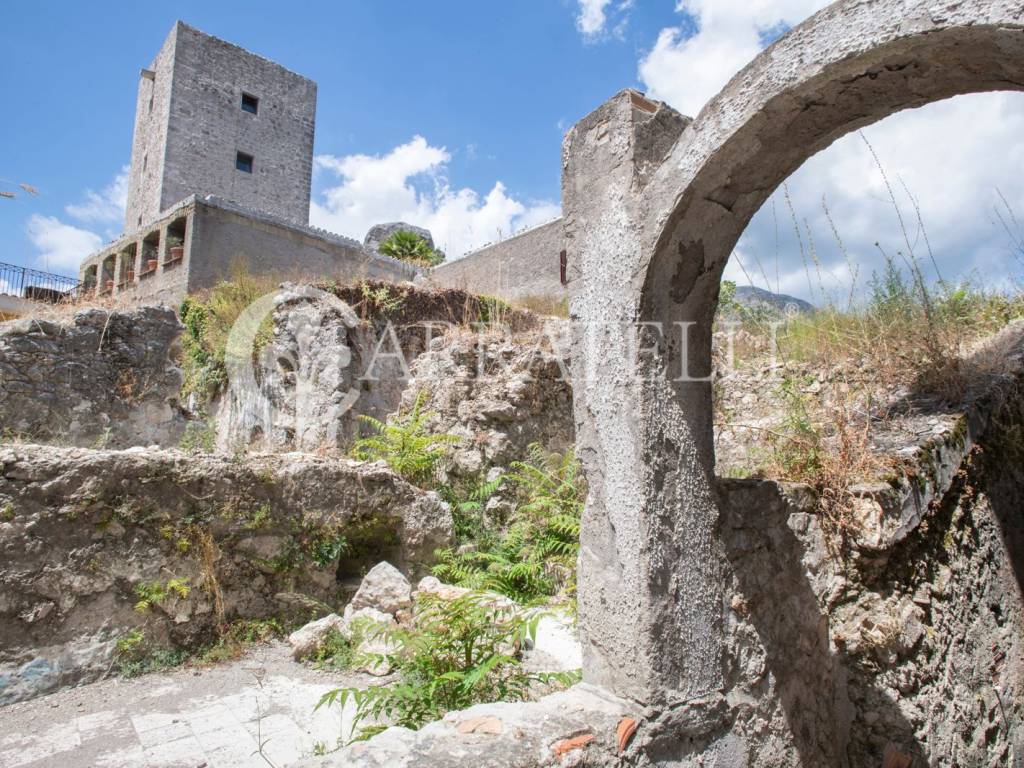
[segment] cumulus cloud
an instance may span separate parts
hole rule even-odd
[[[526,203],[511,197],[500,180],[483,196],[473,189],[452,187],[445,175],[451,156],[445,148],[432,146],[422,136],[414,136],[412,140],[382,155],[316,156],[315,163],[318,172],[331,174],[336,184],[326,186],[312,203],[310,218],[313,225],[361,240],[371,225],[391,221],[403,221],[430,229],[437,247],[445,251],[449,259],[457,258],[471,250],[558,215],[560,206],[546,201]]]
[[[29,219],[27,225],[27,237],[39,251],[37,261],[45,270],[76,271],[81,260],[101,246],[102,238],[94,232],[63,223],[57,217],[34,214]]]
[[[685,114],[695,116],[702,106],[722,88],[734,74],[754,57],[769,39],[827,5],[832,0],[678,0],[675,10],[684,15],[684,25],[662,29],[653,47],[639,63],[639,77],[652,97],[669,103]]]
[[[804,163],[756,214],[742,237],[727,270],[727,277],[822,302],[846,300],[852,283],[856,293],[863,295],[873,273],[884,269],[886,254],[906,271],[905,256],[914,253],[929,280],[940,277],[952,283],[965,278],[993,288],[1009,287],[1021,275],[1024,264],[1011,236],[1015,227],[1005,205],[1020,221],[1024,211],[1024,177],[1015,171],[1024,163],[1024,95],[1013,93],[972,94],[898,113],[857,133],[847,135]],[[889,194],[893,190],[903,223]]]
[[[89,188],[85,190],[83,202],[65,206],[65,211],[71,216],[81,221],[88,222],[114,222],[123,219],[126,205],[128,187],[129,165],[124,165],[113,180],[99,193]]]

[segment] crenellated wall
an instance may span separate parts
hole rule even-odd
[[[421,279],[424,283],[446,288],[458,288],[482,295],[496,296],[506,300],[521,299],[528,297],[564,298],[568,289],[561,279],[560,256],[564,249],[562,219],[558,218],[552,221],[472,252],[459,259],[444,263],[432,270]]]

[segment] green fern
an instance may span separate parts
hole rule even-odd
[[[542,613],[525,612],[512,606],[496,604],[492,597],[472,592],[450,601],[429,594],[418,597],[411,625],[373,625],[365,630],[369,638],[382,638],[389,650],[383,654],[369,654],[360,660],[373,664],[387,663],[399,675],[396,682],[362,689],[346,688],[329,691],[321,699],[316,708],[338,704],[343,708],[350,700],[356,705],[350,736],[355,740],[368,738],[383,729],[380,725],[363,726],[357,734],[356,730],[365,721],[386,721],[402,727],[416,729],[428,722],[440,719],[448,712],[487,702],[524,700],[537,683],[567,685],[578,681],[580,673],[533,673],[522,670],[520,648],[527,639],[534,640]]]
[[[499,592],[527,605],[561,593],[568,595],[574,592],[575,564],[579,547],[580,520],[585,494],[578,463],[571,450],[563,455],[547,454],[539,445],[531,445],[527,461],[514,463],[510,474],[502,479],[511,481],[516,487],[520,501],[505,531],[491,542],[480,538],[475,549],[441,550],[436,553],[438,562],[433,569],[434,575],[447,582],[466,587]]]
[[[364,415],[359,418],[372,429],[373,434],[357,440],[351,452],[353,458],[366,461],[384,461],[397,473],[408,481],[418,485],[429,485],[433,482],[437,465],[447,456],[450,446],[458,442],[458,436],[447,434],[434,434],[430,432],[426,423],[433,414],[422,410],[424,395],[421,391],[409,413],[386,422]]]

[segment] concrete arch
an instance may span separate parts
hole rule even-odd
[[[715,308],[722,269],[747,224],[771,193],[806,160],[847,133],[903,110],[966,93],[1000,90],[1024,90],[1024,3],[972,1],[942,6],[904,0],[885,2],[836,2],[791,31],[742,70],[684,131],[647,186],[646,228],[656,239],[647,264],[640,318],[690,320],[705,329]],[[691,370],[702,372],[711,364],[708,333],[689,347]],[[700,445],[709,463],[708,445]]]
[[[581,537],[579,593],[585,679],[651,706],[677,754],[681,738],[696,755],[729,728],[728,673],[724,656],[727,563],[716,537],[719,516],[712,479],[711,383],[698,379],[710,371],[711,326],[722,268],[747,223],[771,192],[806,159],[844,134],[901,110],[964,93],[997,90],[1024,90],[1024,1],[967,0],[939,5],[917,0],[843,0],[826,8],[764,51],[692,120],[633,91],[622,92],[575,125],[564,141],[563,211],[570,264],[570,311],[577,324],[573,358],[578,450],[591,487]]]

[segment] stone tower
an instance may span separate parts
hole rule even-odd
[[[161,212],[192,194],[217,196],[304,225],[308,223],[316,101],[316,83],[237,46],[205,34],[179,21],[175,24],[150,67],[140,73],[125,226],[126,232],[133,232],[158,218]]]

